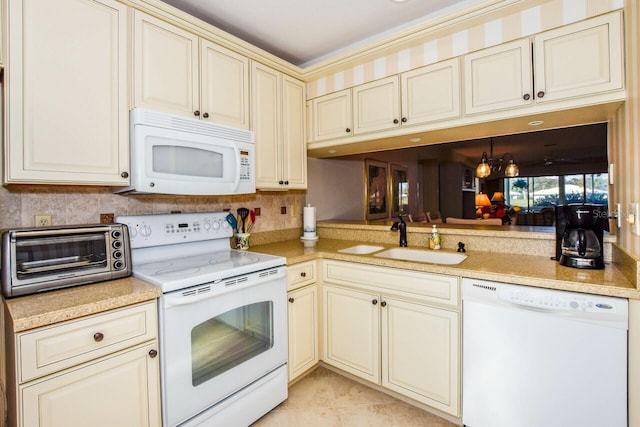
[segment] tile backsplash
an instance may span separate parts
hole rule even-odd
[[[257,232],[275,231],[302,227],[302,208],[305,202],[306,191],[274,192],[258,192],[254,194],[226,196],[190,196],[154,195],[124,196],[112,193],[111,188],[71,186],[47,186],[25,185],[25,186],[0,187],[0,229],[34,226],[35,215],[52,215],[52,225],[90,224],[100,222],[100,214],[111,213],[118,215],[154,214],[178,212],[205,212],[230,211],[235,213],[239,207],[260,208],[260,214],[252,231]],[[286,207],[286,214],[281,214],[282,206]]]

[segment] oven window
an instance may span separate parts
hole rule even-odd
[[[224,153],[214,151],[188,147],[163,145],[153,145],[153,172],[164,173],[174,175],[191,176],[213,178],[223,178],[224,175],[223,162]]]
[[[17,270],[16,274],[19,280],[29,277],[34,277],[73,270],[99,267],[104,269],[107,265],[106,239],[104,233],[88,233],[90,234],[50,237],[42,237],[24,238],[16,242],[15,255]]]
[[[270,300],[247,305],[228,311],[194,327],[191,332],[192,378],[193,387],[202,383],[272,348],[274,343],[273,328],[273,304]]]

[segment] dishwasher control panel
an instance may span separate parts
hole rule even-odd
[[[510,304],[526,307],[543,311],[550,311],[570,313],[582,313],[586,315],[593,314],[597,315],[602,314],[618,316],[626,316],[628,309],[628,301],[622,298],[548,289],[489,281],[463,278],[463,299],[497,303]]]

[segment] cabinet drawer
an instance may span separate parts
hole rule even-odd
[[[458,277],[413,271],[337,261],[325,261],[323,281],[332,283],[360,287],[364,289],[375,288],[375,292],[381,292],[385,294],[394,295],[430,302],[435,302],[451,306],[458,306],[459,301],[459,283]]]
[[[287,266],[287,290],[289,291],[316,282],[316,265],[315,261],[310,261],[297,264],[291,266]]]
[[[25,382],[132,346],[157,338],[157,309],[154,301],[76,320],[20,334],[16,336],[19,384]]]

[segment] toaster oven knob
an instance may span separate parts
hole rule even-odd
[[[117,239],[121,238],[122,234],[123,233],[119,230],[113,230],[111,233],[112,238]]]
[[[116,240],[112,242],[112,247],[115,249],[120,249],[122,246],[122,241],[118,240]]]
[[[113,265],[114,269],[119,270],[123,269],[124,268],[124,264],[123,261],[119,260],[118,260],[113,263]]]
[[[118,250],[116,251],[114,251],[112,255],[114,259],[118,259],[122,258],[122,252]]]

